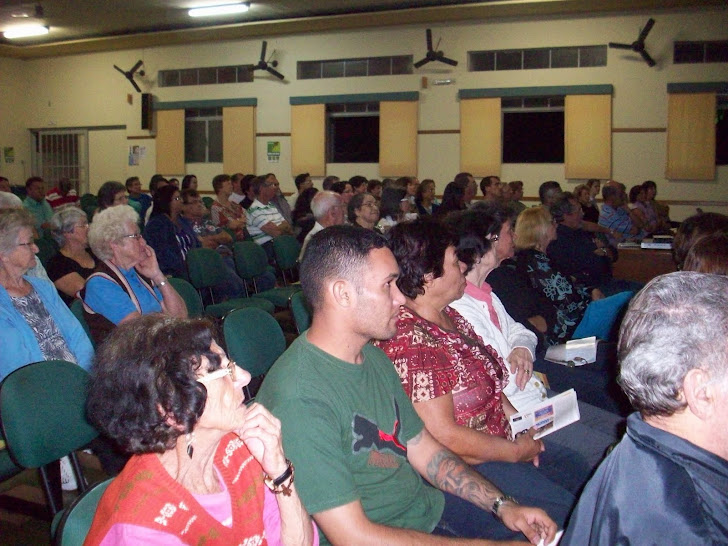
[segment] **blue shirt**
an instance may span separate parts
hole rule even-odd
[[[92,277],[87,281],[84,302],[92,309],[103,316],[116,325],[130,314],[138,311],[127,294],[121,286],[107,279],[100,277]],[[127,270],[118,268],[129,284],[140,303],[143,314],[162,312],[161,302],[163,298],[158,288],[154,287],[154,291],[157,296],[156,300],[142,283],[137,272],[134,268]]]
[[[50,221],[54,213],[50,205],[44,197],[40,203],[30,197],[27,197],[23,202],[23,207],[35,217],[36,229],[40,230],[42,225]]]

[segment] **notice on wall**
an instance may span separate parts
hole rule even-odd
[[[146,156],[146,146],[133,145],[135,146],[129,146],[129,155],[128,166],[137,166],[141,163],[139,162],[144,160]]]
[[[14,151],[14,147],[4,147],[3,151],[4,159],[6,164],[10,164],[14,163],[14,158],[15,156]]]
[[[278,163],[280,160],[280,141],[267,141],[267,156],[268,162],[273,163]]]

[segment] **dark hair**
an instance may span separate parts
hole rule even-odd
[[[214,177],[212,181],[213,191],[217,194],[220,190],[225,182],[232,179],[228,174],[219,174]]]
[[[646,190],[651,188],[657,190],[657,187],[655,182],[651,180],[648,180],[643,182],[641,186]]]
[[[322,185],[322,189],[325,190],[331,190],[331,187],[335,182],[339,181],[339,176],[329,175],[323,179]]]
[[[494,208],[492,213],[487,212],[485,207],[476,207],[472,209],[454,213],[448,216],[446,224],[456,236],[458,240],[456,248],[457,258],[467,266],[466,274],[471,270],[475,263],[493,249],[494,237],[499,235],[504,223],[509,220],[503,207]]]
[[[309,240],[300,268],[300,280],[306,300],[311,303],[314,311],[322,308],[324,284],[331,278],[344,278],[358,286],[365,273],[369,253],[374,249],[387,247],[386,239],[377,232],[350,225],[337,225],[328,227],[317,233]]]
[[[139,181],[139,177],[135,176],[133,176],[126,179],[125,184],[126,189],[128,190],[133,183],[135,181]]]
[[[514,192],[520,190],[522,190],[524,185],[522,181],[518,180],[516,181],[512,181],[508,183],[508,185]]]
[[[574,208],[569,200],[574,200],[575,196],[570,192],[564,192],[558,196],[554,202],[549,208],[552,218],[558,223],[562,223],[565,215],[570,214]],[[578,205],[580,209],[580,205]]]
[[[349,202],[347,206],[347,217],[350,223],[355,224],[357,219],[356,214],[357,209],[361,208],[363,201],[365,197],[371,195],[365,191],[364,193],[356,193]]]
[[[156,192],[158,184],[162,181],[167,182],[167,180],[163,175],[159,174],[156,174],[151,177],[149,185],[149,190],[152,195]]]
[[[34,182],[39,182],[43,183],[44,181],[42,177],[36,176],[30,176],[26,181],[25,185],[26,191]]]
[[[679,227],[674,238],[672,252],[674,261],[678,269],[681,269],[688,253],[691,247],[702,237],[716,233],[728,233],[728,217],[722,214],[709,212],[691,216],[682,222]]]
[[[313,215],[311,204],[313,197],[318,193],[318,189],[314,187],[309,187],[300,194],[296,200],[294,209],[292,212],[292,218],[294,222],[301,218],[305,217],[307,215]]]
[[[470,181],[470,178],[474,178],[472,174],[468,172],[460,172],[455,176],[453,180],[456,183],[465,185],[464,186],[464,187],[468,185]]]
[[[255,176],[251,181],[251,187],[255,196],[258,196],[261,188],[266,182],[268,175]]]
[[[621,194],[621,189],[614,185],[605,184],[602,188],[602,197],[604,201],[606,201],[612,198]]]
[[[369,180],[367,187],[367,192],[371,193],[374,188],[383,186],[381,181],[376,179],[371,179],[373,180]]]
[[[185,204],[189,204],[190,199],[199,197],[200,195],[198,191],[194,189],[189,188],[187,189],[182,190],[181,194],[182,202]]]
[[[682,268],[685,271],[693,271],[701,273],[705,273],[721,275],[728,275],[728,233],[722,233],[718,232],[699,238],[689,249]]]
[[[153,198],[153,209],[151,215],[154,216],[161,214],[170,214],[170,205],[174,194],[179,193],[179,189],[173,185],[169,185],[161,188],[156,192]]]
[[[196,175],[190,174],[184,176],[182,181],[181,184],[181,189],[184,190],[189,189],[191,184],[192,178],[197,179]]]
[[[450,182],[445,188],[442,201],[437,211],[437,216],[444,216],[453,211],[465,210],[466,206],[464,202],[465,190],[468,184],[468,179],[466,178],[463,180]]]
[[[203,320],[174,318],[168,315],[154,313],[118,325],[98,349],[91,375],[87,405],[88,417],[97,428],[116,442],[126,451],[134,453],[163,452],[173,447],[178,437],[192,431],[203,412],[207,398],[207,389],[196,378],[204,356],[209,362],[209,372],[221,367],[221,357],[210,350],[213,337],[211,324]]]
[[[415,204],[422,204],[422,196],[425,188],[430,185],[435,186],[434,180],[430,179],[424,179],[418,186],[415,197]]]
[[[561,191],[561,185],[556,181],[547,181],[541,184],[539,188],[539,197],[542,204],[544,204],[548,196],[555,191]]]
[[[99,189],[97,197],[97,202],[99,210],[102,210],[111,207],[113,204],[115,195],[121,192],[126,192],[126,187],[117,181],[107,181]]]
[[[240,179],[241,193],[246,194],[250,189],[252,180],[256,178],[256,176],[252,174],[246,174]]]
[[[311,177],[309,173],[301,173],[295,177],[294,183],[296,188],[299,189],[301,185],[305,182],[306,178],[307,178]]]
[[[358,188],[364,184],[368,184],[368,180],[363,176],[359,175],[355,175],[349,179],[349,184],[353,187],[351,188],[356,189]]]
[[[630,190],[629,195],[629,199],[630,203],[635,203],[637,202],[637,198],[641,192],[645,191],[645,188],[641,185],[634,185]]]
[[[402,188],[391,186],[384,188],[381,195],[380,212],[381,218],[391,217],[394,219],[399,219],[401,213],[400,204],[402,200],[406,197],[406,190]]]
[[[443,275],[443,264],[446,249],[451,246],[456,247],[458,242],[457,238],[453,232],[442,223],[428,217],[423,217],[410,222],[406,222],[395,225],[388,233],[388,245],[395,257],[400,269],[400,275],[397,281],[397,285],[402,293],[407,297],[413,299],[425,293],[424,287],[426,274],[431,273],[437,278]]]
[[[498,177],[494,175],[490,175],[483,178],[480,183],[480,189],[482,194],[485,195],[486,193],[486,189],[492,185],[493,183],[493,178],[498,178]]]
[[[347,185],[351,185],[348,181],[344,181],[340,180],[332,184],[330,190],[340,194],[343,194],[345,190]]]

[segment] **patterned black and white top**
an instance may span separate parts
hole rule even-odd
[[[12,302],[17,311],[23,316],[33,332],[43,355],[46,360],[65,360],[76,364],[76,360],[58,326],[44,305],[35,289],[31,288],[29,295],[18,297],[11,297]]]

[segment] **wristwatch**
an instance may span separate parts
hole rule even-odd
[[[517,505],[519,504],[514,498],[508,495],[502,495],[497,497],[493,503],[491,510],[494,516],[500,518],[498,513],[501,506],[506,502],[510,502]]]

